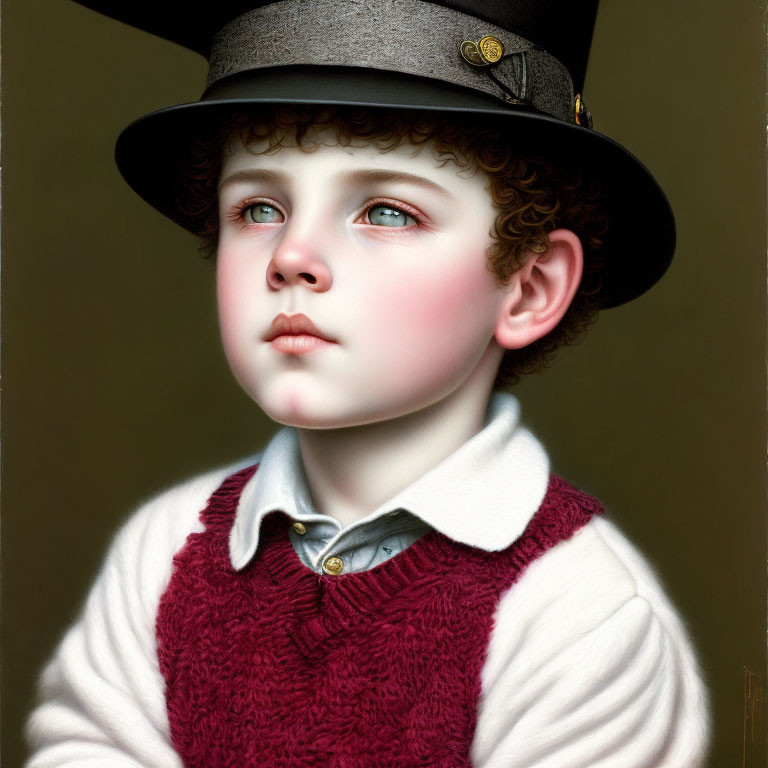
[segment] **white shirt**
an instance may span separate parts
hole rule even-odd
[[[500,600],[481,678],[482,690],[471,756],[477,768],[695,768],[702,765],[708,738],[707,701],[685,629],[644,559],[607,519],[594,519],[570,539],[560,543],[534,562]],[[203,531],[198,514],[226,475],[253,462],[254,458],[193,479],[157,497],[136,512],[118,532],[77,623],[67,633],[41,676],[40,703],[29,719],[26,731],[34,752],[26,768],[50,768],[54,766],[180,768],[182,763],[170,742],[163,683],[155,648],[155,619],[160,599],[171,577],[172,559],[190,533]],[[243,490],[230,538],[230,555],[234,568],[242,568],[255,555],[262,516],[277,508],[319,531],[299,551],[316,570],[328,554],[346,554],[345,567],[358,570],[367,558],[373,568],[381,554],[371,556],[371,530],[398,516],[415,524],[409,535],[432,526],[455,540],[491,551],[506,548],[520,535],[544,498],[549,474],[548,458],[540,443],[520,425],[517,400],[506,395],[493,397],[486,427],[447,459],[360,522],[342,530],[336,521],[312,511],[293,430],[281,430],[266,448],[259,469]]]

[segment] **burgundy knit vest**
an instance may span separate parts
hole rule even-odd
[[[592,514],[602,511],[599,502],[553,476],[543,503],[520,538],[504,551],[490,553],[455,542],[433,530],[401,553],[369,571],[331,576],[316,574],[301,563],[288,537],[290,519],[278,512],[263,521],[258,553],[247,567],[237,572],[230,565],[228,541],[241,491],[257,467],[250,467],[225,479],[201,514],[205,532],[191,534],[175,558],[173,575],[159,605],[156,627],[160,668],[166,683],[166,700],[173,745],[189,768],[414,768],[418,766],[467,767],[476,722],[483,664],[499,598],[520,576],[528,564],[588,522]]]

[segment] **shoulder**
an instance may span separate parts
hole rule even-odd
[[[643,555],[626,538],[611,521],[601,516],[595,516],[568,539],[560,542],[531,564],[518,581],[502,597],[497,608],[495,642],[505,644],[512,634],[526,635],[529,639],[542,633],[540,650],[550,646],[554,653],[590,635],[605,634],[604,641],[610,642],[606,629],[633,626],[639,632],[648,632],[653,625],[659,632],[659,641],[671,646],[684,663],[687,672],[696,672],[696,663],[692,644],[683,621],[662,587],[656,574]],[[617,645],[626,644],[627,637],[616,637]]]
[[[531,563],[517,581],[501,597],[496,613],[495,628],[492,636],[489,663],[503,663],[503,654],[493,654],[494,649],[519,641],[522,648],[538,649],[530,662],[537,663],[549,653],[555,654],[572,643],[574,638],[584,637],[638,597],[636,575],[608,544],[605,535],[606,528],[612,532],[613,526],[602,519],[594,518],[568,538],[561,541]]]
[[[113,547],[125,547],[143,542],[151,547],[153,542],[182,543],[191,532],[202,529],[200,515],[210,497],[229,476],[258,462],[261,455],[256,454],[238,461],[191,477],[162,491],[139,506],[118,531],[113,542]]]
[[[476,753],[509,758],[509,747],[539,743],[543,722],[570,723],[583,737],[590,736],[608,752],[615,748],[616,762],[606,761],[606,765],[622,764],[621,759],[644,757],[643,765],[699,767],[707,741],[708,705],[693,647],[684,625],[646,560],[609,520],[595,514],[588,523],[533,562],[499,602],[482,677],[483,691]],[[580,737],[574,739],[573,754],[563,746],[562,763],[578,762]]]
[[[643,555],[603,513],[603,507],[598,500],[553,476],[546,496],[534,519],[541,517],[543,525],[554,544],[530,564],[517,583],[510,588],[502,598],[502,604],[513,603],[532,621],[538,621],[546,604],[556,608],[564,620],[576,621],[579,631],[589,631],[629,601],[637,600],[645,603],[671,633],[687,643],[687,634],[679,615],[672,605],[652,567]],[[566,536],[557,530],[558,525],[568,529]]]
[[[201,513],[210,497],[228,476],[259,461],[257,454],[225,466],[193,476],[159,493],[139,506],[118,529],[106,554],[100,578],[112,578],[124,589],[133,589],[137,600],[145,606],[148,621],[152,617],[161,594],[171,577],[174,556],[184,545],[190,534],[202,531]]]

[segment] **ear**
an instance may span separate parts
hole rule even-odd
[[[557,229],[549,234],[549,249],[543,254],[529,253],[525,262],[512,276],[506,286],[506,296],[499,314],[494,334],[498,343],[505,349],[517,349],[527,346],[543,337],[556,327],[565,314],[578,289],[583,272],[583,250],[579,239],[571,230]]]

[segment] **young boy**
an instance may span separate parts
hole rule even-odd
[[[621,148],[591,130],[580,91],[596,8],[542,2],[489,10],[476,3],[283,1],[256,8],[231,5],[195,20],[177,10],[108,12],[211,55],[211,73],[204,101],[150,115],[127,129],[118,143],[118,163],[133,187],[157,208],[200,235],[216,260],[220,323],[225,352],[239,384],[270,417],[283,425],[259,459],[195,478],[148,503],[119,532],[82,614],[43,673],[40,705],[29,721],[33,768],[58,765],[227,766],[671,766],[701,766],[706,742],[706,702],[686,633],[643,559],[602,515],[599,503],[550,474],[545,450],[519,422],[518,403],[500,388],[544,364],[557,346],[576,337],[601,309],[640,295],[664,272],[673,248],[672,222],[666,201],[646,170]]]

